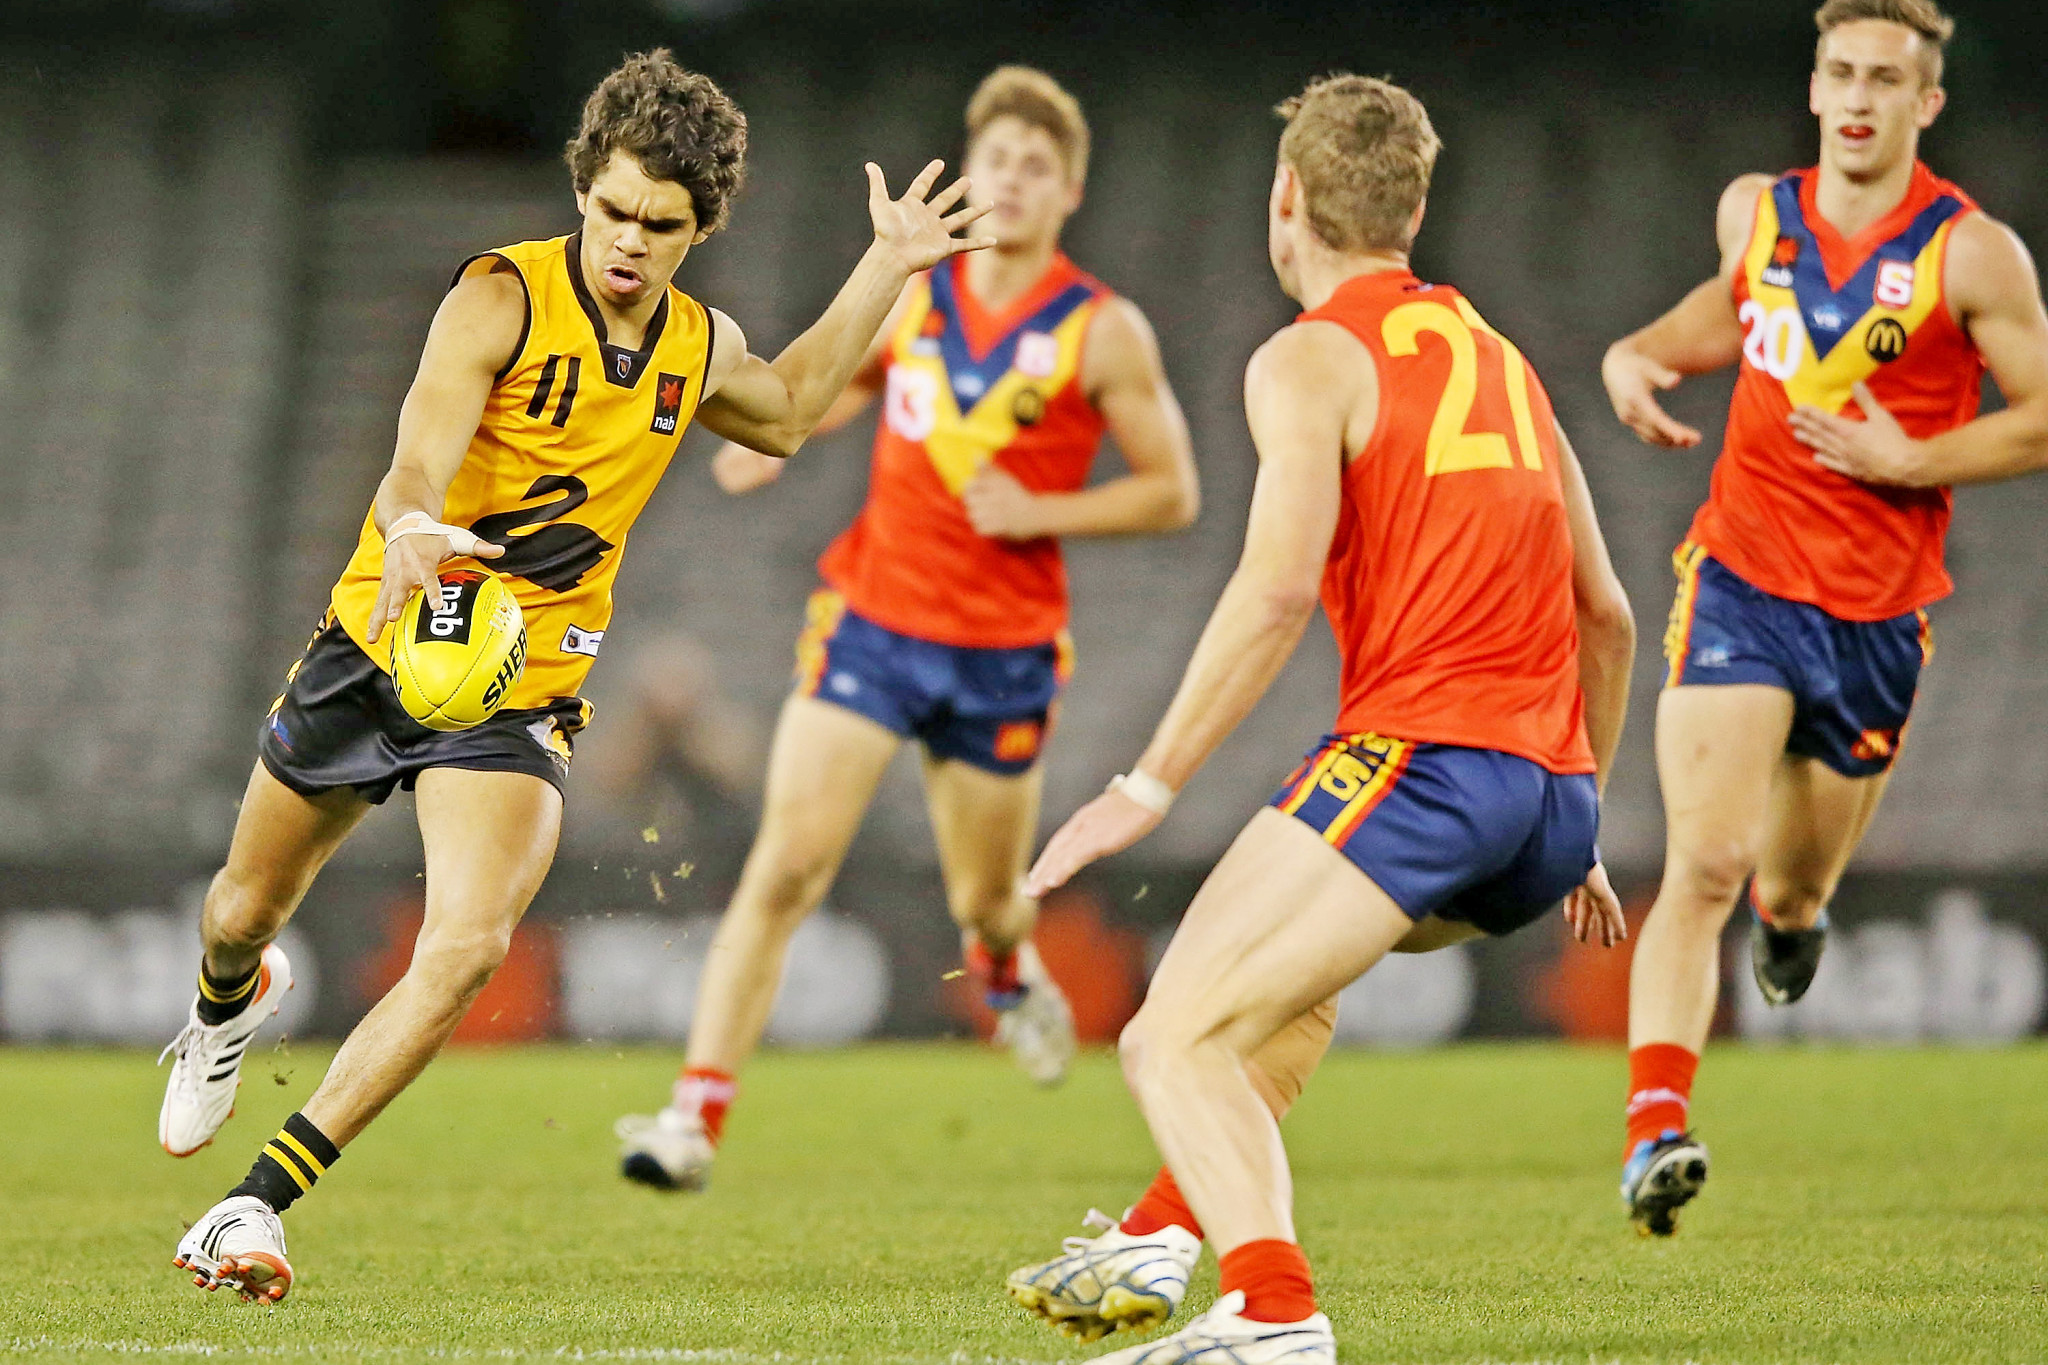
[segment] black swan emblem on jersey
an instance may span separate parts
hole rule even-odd
[[[492,571],[520,577],[550,591],[565,592],[577,585],[614,545],[586,526],[557,520],[589,500],[589,489],[581,479],[567,475],[546,475],[537,479],[523,496],[529,499],[560,493],[559,498],[539,506],[489,515],[474,522],[469,529],[482,539],[505,546],[505,555],[485,562]],[[512,530],[530,525],[540,528],[525,535],[511,535]]]

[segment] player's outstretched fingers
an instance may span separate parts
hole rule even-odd
[[[909,186],[903,201],[920,203],[924,202],[944,168],[944,160],[935,159],[929,162]]]
[[[986,204],[978,206],[971,205],[960,209],[942,218],[942,224],[948,233],[955,233],[977,221],[993,210],[994,204]]]
[[[928,207],[942,214],[960,202],[971,187],[971,178],[963,175],[947,186],[929,201]]]

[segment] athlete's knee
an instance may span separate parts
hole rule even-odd
[[[1120,1033],[1118,1046],[1119,1060],[1128,1084],[1136,1091],[1170,1073],[1175,1065],[1205,1048],[1227,1044],[1227,1028],[1203,1016],[1158,1008],[1148,1002]]]
[[[1705,841],[1675,850],[1668,863],[1662,900],[1669,900],[1674,893],[1690,905],[1724,914],[1734,903],[1755,866],[1754,854],[1746,844],[1735,840]]]
[[[218,872],[208,887],[202,912],[204,941],[226,948],[247,949],[263,948],[276,937],[297,899],[294,887],[279,885],[276,879],[254,874],[231,865]]]
[[[734,900],[734,908],[793,927],[809,915],[824,898],[837,871],[838,860],[823,851],[797,844],[780,842],[761,848],[744,870],[740,889]]]
[[[423,930],[416,944],[408,973],[418,985],[448,999],[466,1004],[484,988],[509,953],[514,928],[508,924],[500,926],[462,926]]]

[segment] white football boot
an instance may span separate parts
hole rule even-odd
[[[274,943],[262,951],[257,989],[242,1012],[218,1026],[205,1024],[199,1018],[196,999],[186,1026],[159,1055],[158,1064],[174,1056],[159,1119],[159,1142],[169,1155],[187,1157],[209,1144],[233,1112],[242,1060],[253,1035],[279,1008],[293,981],[288,959]]]
[[[1062,1333],[1090,1343],[1122,1327],[1143,1332],[1165,1322],[1179,1308],[1201,1250],[1202,1240],[1186,1229],[1171,1225],[1149,1234],[1125,1234],[1109,1216],[1091,1208],[1084,1222],[1100,1235],[1066,1238],[1062,1255],[1044,1263],[1018,1268],[1006,1278],[1008,1293],[1025,1309],[1046,1319]]]
[[[1036,1083],[1049,1088],[1063,1082],[1076,1051],[1076,1036],[1071,1006],[1033,947],[1027,943],[1019,952],[1019,979],[1024,988],[1015,1003],[997,1010],[996,1042],[1010,1049],[1019,1067]]]
[[[1217,1300],[1208,1311],[1169,1337],[1095,1358],[1091,1365],[1336,1365],[1336,1345],[1328,1318],[1320,1312],[1295,1323],[1265,1323],[1238,1316],[1246,1303],[1242,1291],[1234,1291]]]
[[[717,1152],[700,1118],[666,1106],[656,1115],[626,1115],[617,1121],[613,1130],[621,1142],[621,1173],[629,1179],[661,1189],[700,1192],[708,1183],[708,1172]]]
[[[274,1303],[284,1298],[293,1283],[294,1273],[286,1257],[285,1239],[279,1216],[262,1200],[254,1195],[231,1196],[209,1210],[180,1240],[173,1264],[194,1274],[194,1284],[210,1291],[226,1286],[235,1289],[246,1301]]]

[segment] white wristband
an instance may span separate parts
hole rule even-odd
[[[467,529],[435,521],[423,511],[415,511],[406,514],[394,521],[384,537],[387,544],[408,535],[438,535],[448,539],[452,551],[459,556],[473,556],[481,541],[476,535]]]
[[[1109,790],[1120,792],[1133,802],[1162,818],[1169,812],[1176,795],[1176,791],[1161,780],[1135,767],[1129,774],[1119,774],[1109,783]]]

